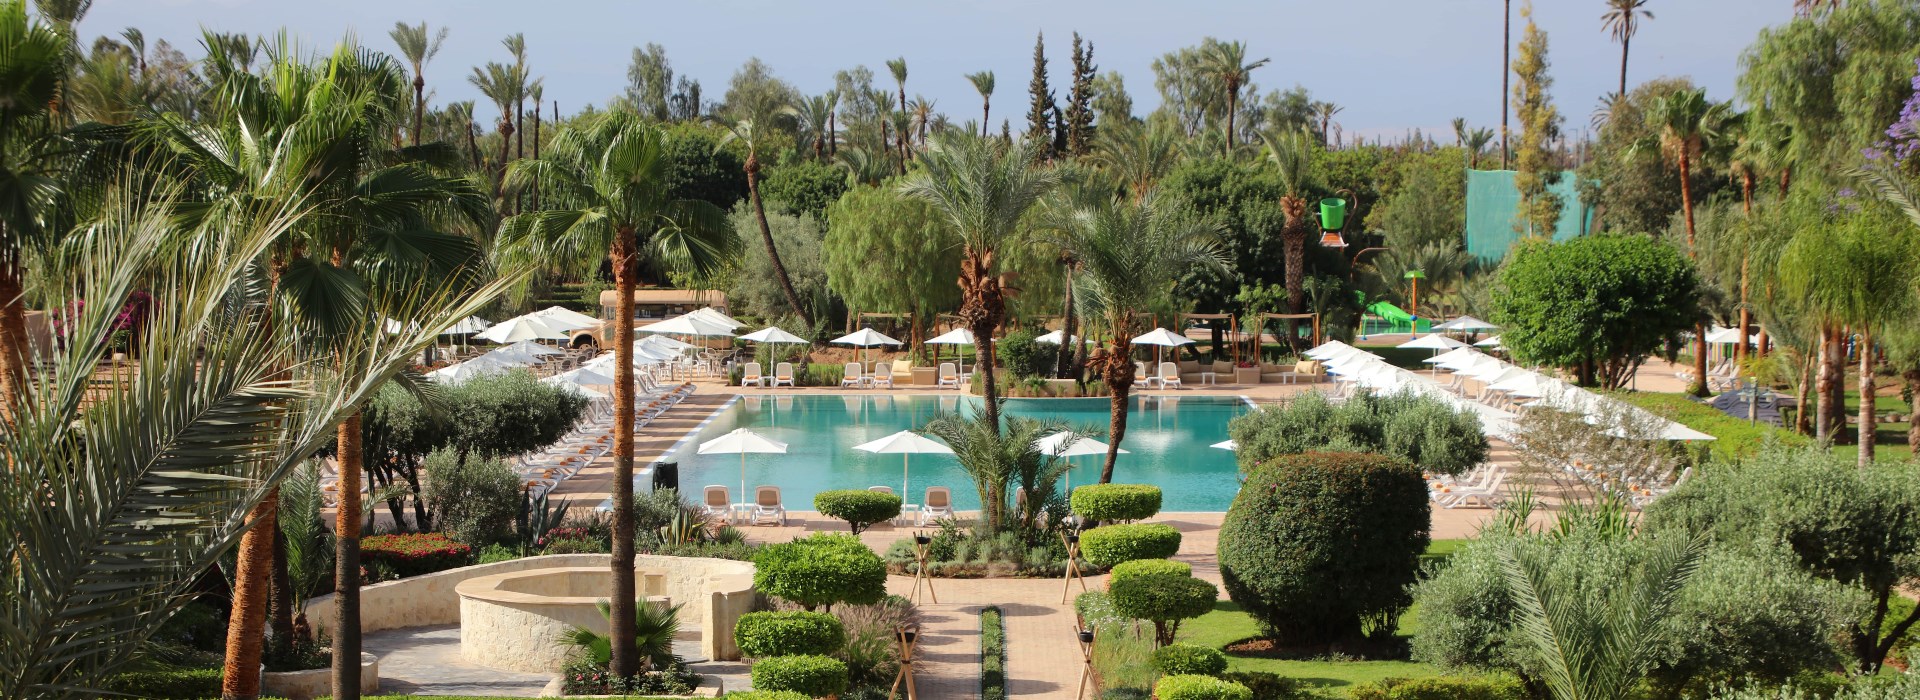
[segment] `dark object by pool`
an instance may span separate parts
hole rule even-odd
[[[1783,403],[1790,404],[1792,401],[1782,401],[1775,398],[1771,391],[1763,389],[1758,393],[1757,406],[1750,409],[1749,402],[1754,399],[1754,392],[1744,387],[1721,394],[1708,401],[1710,405],[1732,417],[1741,420],[1748,420],[1750,416],[1756,421],[1780,428],[1783,424],[1780,407]]]

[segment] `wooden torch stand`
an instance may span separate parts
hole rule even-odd
[[[1088,687],[1094,675],[1094,643],[1095,635],[1093,627],[1089,625],[1084,629],[1076,630],[1078,641],[1084,660],[1084,665],[1080,680],[1078,689],[1075,696],[1076,700],[1084,698]]]
[[[911,700],[918,700],[912,663],[917,641],[917,632],[903,628],[897,631],[897,638],[900,642],[901,654],[898,671],[889,696],[889,700],[897,699],[902,686],[906,688],[906,699]]]
[[[913,540],[916,564],[915,578],[909,600],[917,605],[919,601],[919,597],[923,584],[932,603],[939,604],[929,571],[929,558],[930,538],[925,535],[916,535]]]
[[[1077,563],[1080,550],[1079,537],[1076,533],[1071,535],[1063,533],[1061,536],[1067,550],[1067,556],[1063,586],[1062,604],[1067,604],[1074,580],[1078,580],[1083,593],[1087,591],[1085,577]]]

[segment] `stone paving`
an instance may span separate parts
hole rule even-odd
[[[363,641],[364,649],[380,658],[381,694],[394,694],[537,697],[552,678],[551,674],[522,673],[490,669],[467,661],[460,655],[460,631],[457,624],[383,631],[366,634]]]

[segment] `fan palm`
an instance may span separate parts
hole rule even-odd
[[[54,199],[62,181],[55,175],[59,164],[50,147],[57,135],[48,106],[55,97],[63,65],[66,41],[58,30],[29,21],[24,3],[14,0],[0,4],[0,74],[7,78],[0,82],[0,160],[0,395],[12,401],[25,392],[30,362],[24,291],[26,259],[51,244],[50,232],[44,228],[41,216]]]
[[[679,615],[685,604],[662,607],[648,605],[638,606],[635,611],[636,644],[639,656],[643,658],[650,669],[667,669],[682,660],[673,650],[673,642],[680,629]],[[564,632],[561,641],[584,650],[593,661],[603,665],[611,661],[611,639],[588,629],[576,627]],[[611,605],[605,601],[597,605],[602,615],[611,619]]]
[[[1629,50],[1631,40],[1637,32],[1642,19],[1650,20],[1654,18],[1651,12],[1644,9],[1649,0],[1606,0],[1608,10],[1602,15],[1603,26],[1622,47],[1622,54],[1618,95],[1622,98],[1627,94],[1627,74]]]
[[[48,292],[95,302],[65,318],[66,342],[49,350],[54,368],[11,403],[15,417],[0,426],[0,452],[17,473],[1,483],[0,532],[11,555],[0,561],[7,585],[0,589],[0,656],[7,668],[0,691],[5,697],[91,697],[86,689],[119,669],[177,608],[178,600],[230,549],[281,479],[334,436],[334,426],[434,340],[435,332],[498,299],[502,285],[456,294],[421,292],[375,310],[433,309],[417,330],[388,335],[368,326],[323,349],[274,328],[276,310],[255,293],[253,269],[289,232],[298,217],[285,208],[266,208],[184,232],[177,225],[186,218],[155,204],[143,211],[111,203],[103,217],[65,247],[72,265]],[[151,305],[130,372],[105,369],[105,348],[122,304],[141,288],[168,290]],[[257,695],[257,673],[238,673],[243,683],[233,698]],[[241,577],[261,575],[243,562]],[[103,390],[100,375],[114,378]]]
[[[1707,100],[1704,88],[1678,91],[1656,98],[1646,112],[1647,124],[1657,132],[1658,147],[1663,154],[1677,166],[1680,179],[1684,225],[1690,256],[1695,243],[1695,221],[1691,179],[1692,164],[1721,137],[1731,117],[1730,107],[1725,103],[1715,103]],[[1694,353],[1694,371],[1698,381],[1693,391],[1702,397],[1707,394],[1705,325],[1697,326]]]
[[[753,92],[729,105],[730,119],[716,119],[728,130],[715,149],[737,140],[745,144],[747,152],[744,168],[749,194],[760,236],[769,258],[774,277],[794,314],[798,315],[806,325],[812,326],[814,322],[808,306],[802,304],[789,276],[770,231],[759,190],[760,164],[758,150],[762,137],[775,131],[775,120],[781,112],[781,106],[765,93]]]
[[[424,90],[425,86],[424,67],[440,50],[450,31],[444,27],[429,37],[428,26],[423,20],[418,26],[397,22],[390,35],[411,67],[414,102],[411,143],[416,146],[420,145],[423,116],[425,112]]]
[[[1228,263],[1220,248],[1221,227],[1216,222],[1187,215],[1176,203],[1159,201],[1151,189],[1138,199],[1111,198],[1090,203],[1061,202],[1048,212],[1057,245],[1070,252],[1080,269],[1081,305],[1099,311],[1112,337],[1105,356],[1095,360],[1111,396],[1109,445],[1100,483],[1110,483],[1120,444],[1125,436],[1130,389],[1135,378],[1131,339],[1140,331],[1134,319],[1166,301],[1177,281],[1197,267],[1224,269]]]
[[[1181,136],[1176,128],[1164,122],[1124,122],[1102,128],[1095,133],[1096,142],[1092,160],[1126,186],[1136,200],[1142,200],[1166,174],[1172,171],[1182,160]]]
[[[983,71],[966,75],[965,77],[982,97],[983,107],[980,137],[987,137],[990,121],[990,100],[995,88],[995,79],[993,71]]]
[[[1235,121],[1238,110],[1238,101],[1241,89],[1248,83],[1251,71],[1269,63],[1270,59],[1265,58],[1249,61],[1246,56],[1246,48],[1244,42],[1233,41],[1229,42],[1215,42],[1207,45],[1207,51],[1201,58],[1201,70],[1218,81],[1225,94],[1227,101],[1226,128],[1226,153],[1231,154],[1235,146]]]
[[[738,243],[721,209],[703,201],[673,199],[667,185],[670,164],[661,129],[628,112],[611,112],[577,125],[563,127],[540,158],[516,162],[508,177],[515,188],[538,179],[556,202],[568,208],[518,214],[502,224],[500,256],[510,260],[549,260],[591,265],[603,254],[612,266],[617,297],[614,316],[615,410],[613,498],[614,525],[612,576],[612,671],[624,677],[639,672],[634,629],[634,532],[632,483],[634,452],[634,289],[643,263],[709,274],[737,251]]]
[[[1024,235],[1020,223],[1030,209],[1061,181],[1057,169],[1033,166],[1038,145],[1027,139],[1005,145],[967,134],[950,132],[934,137],[921,161],[923,167],[900,185],[902,193],[928,202],[944,219],[963,250],[959,283],[963,295],[958,319],[976,336],[976,361],[981,373],[986,415],[996,426],[999,415],[997,384],[993,371],[993,336],[1005,318],[1005,283],[996,269],[1001,249],[1019,244]]]
[[[1005,421],[1004,430],[993,416],[999,413],[997,408],[971,417],[948,413],[934,416],[921,430],[947,443],[964,473],[974,482],[980,498],[983,519],[989,532],[999,532],[1015,524],[1030,533],[1045,504],[1053,496],[1058,481],[1071,466],[1065,460],[1044,453],[1034,443],[1053,433],[1068,432],[1066,424],[1061,421],[1011,417]],[[1008,501],[1011,489],[1017,486],[1025,492],[1024,506],[1017,512],[1008,514]]]
[[[1280,181],[1283,193],[1279,202],[1284,218],[1282,234],[1285,269],[1284,278],[1290,313],[1301,314],[1305,302],[1304,277],[1305,257],[1304,248],[1309,228],[1306,193],[1315,184],[1315,174],[1312,169],[1313,139],[1305,129],[1298,129],[1271,136],[1263,135],[1269,161]],[[1289,330],[1289,343],[1298,337],[1297,329]],[[1297,321],[1290,321],[1290,329],[1297,325]]]

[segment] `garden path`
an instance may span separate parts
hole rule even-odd
[[[363,644],[366,651],[380,657],[381,694],[442,695],[506,697],[537,697],[552,678],[552,674],[519,673],[488,668],[466,661],[460,653],[460,629],[458,624],[390,630],[370,633],[364,636]]]

